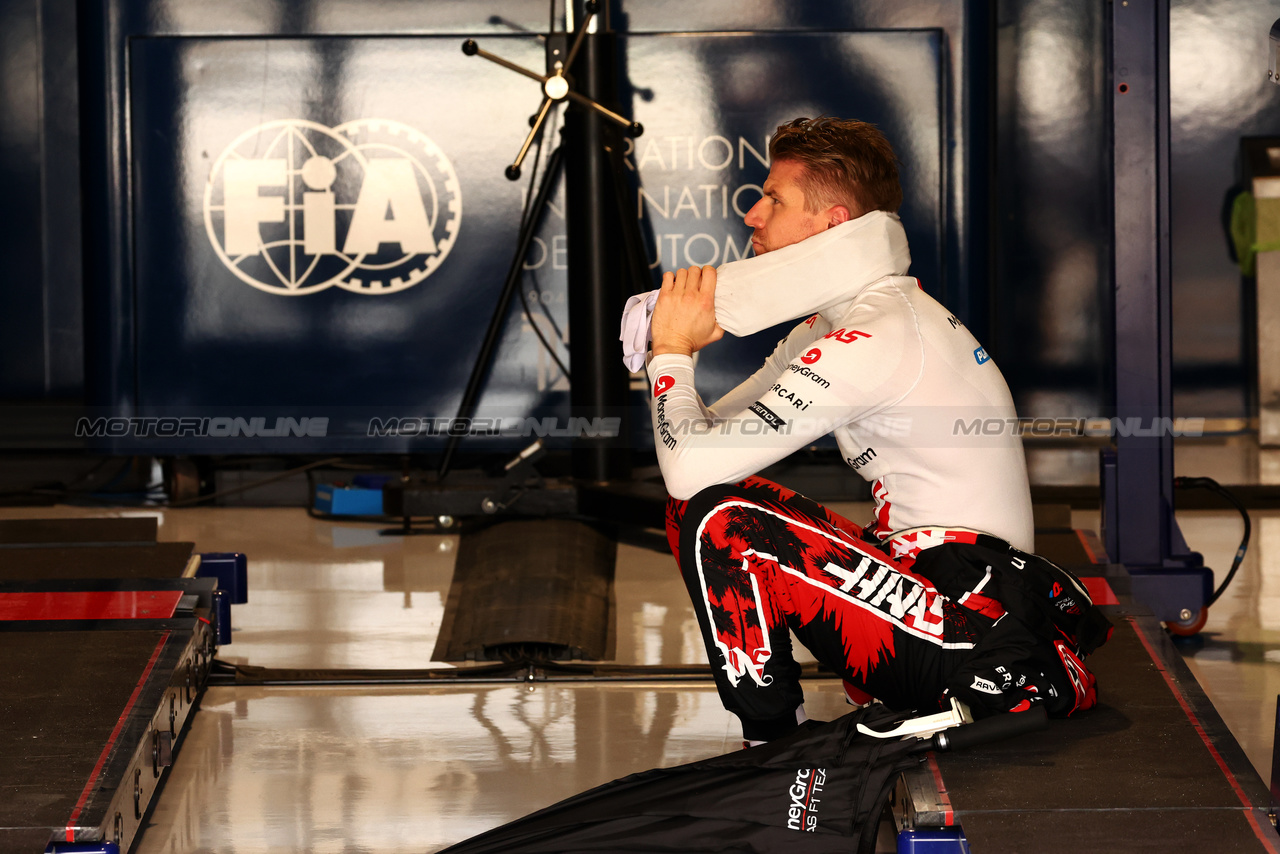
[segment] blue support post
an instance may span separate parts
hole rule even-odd
[[[247,588],[247,557],[242,553],[223,553],[209,552],[200,554],[201,562],[196,574],[199,577],[212,577],[218,579],[218,588],[230,595],[229,604],[243,604],[248,601]]]
[[[1168,0],[1129,0],[1111,4],[1111,89],[1113,128],[1114,339],[1115,451],[1102,462],[1103,524],[1109,558],[1125,565],[1135,578],[1134,594],[1163,621],[1190,623],[1208,603],[1202,591],[1212,588],[1212,576],[1199,555],[1188,549],[1175,521],[1173,492],[1171,266],[1169,218],[1169,147]],[[1170,570],[1183,579],[1188,573],[1206,576],[1200,583],[1163,584],[1161,576]]]

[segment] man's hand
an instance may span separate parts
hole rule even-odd
[[[688,355],[720,339],[725,334],[716,321],[714,306],[716,271],[712,266],[692,267],[664,273],[660,292],[651,320],[652,351],[654,355],[673,353]]]

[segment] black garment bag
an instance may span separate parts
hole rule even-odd
[[[796,733],[775,742],[676,767],[641,772],[610,782],[446,849],[449,854],[564,852],[745,852],[751,854],[873,851],[879,820],[897,773],[919,763],[931,743],[917,739],[882,739],[857,732],[858,723],[886,732],[905,717],[874,704],[828,723],[806,722]]]

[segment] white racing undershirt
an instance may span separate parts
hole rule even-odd
[[[879,537],[921,526],[963,528],[993,534],[1028,552],[1033,549],[1033,525],[1027,472],[1012,399],[1001,372],[964,325],[921,289],[916,279],[892,274],[868,283],[851,283],[845,302],[822,307],[785,337],[756,373],[708,408],[695,390],[692,358],[669,354],[650,357],[648,364],[655,443],[668,493],[685,500],[707,486],[738,481],[807,446],[819,437],[833,432],[844,461],[872,484],[877,513],[873,530]],[[857,240],[827,241],[833,249],[780,269],[774,258],[768,270],[778,289],[845,269],[838,252],[857,249]]]

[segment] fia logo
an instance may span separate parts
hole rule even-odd
[[[408,289],[436,271],[455,243],[462,213],[458,179],[448,158],[427,136],[406,125],[389,120],[360,119],[331,128],[308,120],[278,120],[252,128],[232,141],[216,160],[204,190],[204,219],[208,236],[222,263],[243,282],[268,293],[291,296],[311,294],[336,286],[355,293],[380,296]]]

